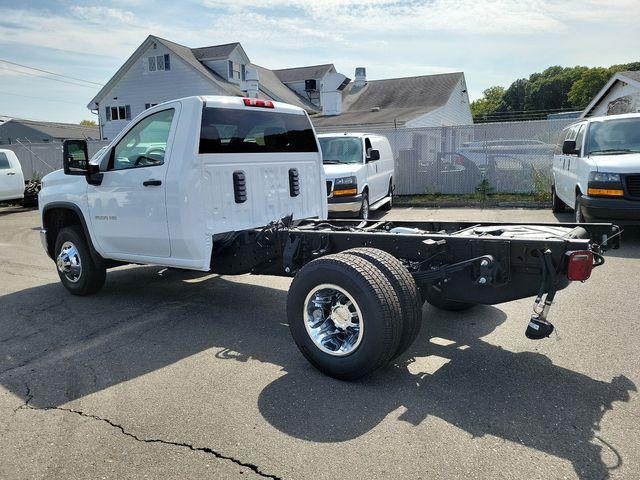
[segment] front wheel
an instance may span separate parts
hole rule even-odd
[[[364,220],[368,220],[369,218],[369,202],[368,195],[367,191],[364,191],[363,194],[361,208],[358,214],[358,217]]]
[[[398,296],[386,277],[375,265],[365,259],[353,255],[337,254],[323,257],[310,262],[299,271],[292,282],[287,299],[287,316],[290,330],[294,340],[300,351],[311,364],[327,375],[344,380],[354,380],[370,373],[388,363],[397,351],[402,331],[402,313]]]
[[[574,211],[575,215],[575,223],[584,223],[585,221],[584,215],[582,211],[581,202],[581,198],[582,196],[579,192],[576,196]]]
[[[565,211],[566,206],[562,200],[558,197],[556,192],[555,185],[552,185],[552,212],[555,213],[560,213]]]
[[[90,253],[89,247],[82,230],[79,226],[72,226],[61,229],[57,236],[55,248],[57,269],[60,280],[67,290],[72,294],[81,296],[88,295],[98,292],[104,284],[106,277],[106,269],[96,266]]]

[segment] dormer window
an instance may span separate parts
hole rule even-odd
[[[163,55],[151,56],[147,57],[148,65],[148,71],[153,72],[157,71],[170,70],[170,57],[168,53]]]
[[[228,62],[228,78],[240,81],[243,77],[242,72],[244,69],[244,65],[239,64],[238,62],[234,62],[230,60]]]

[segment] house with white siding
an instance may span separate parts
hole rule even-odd
[[[335,70],[334,64],[328,64],[272,70],[252,62],[239,42],[197,48],[190,48],[150,34],[91,101],[86,107],[98,114],[102,139],[112,139],[133,118],[151,106],[173,99],[193,95],[221,95],[246,96],[285,102],[304,108],[309,114],[314,124],[321,126],[363,125],[382,126],[390,124],[413,126],[433,126],[471,124],[472,120],[464,75],[460,73],[382,80],[367,81],[365,68],[356,68],[355,82]]]
[[[614,74],[604,87],[598,92],[590,103],[581,114],[581,118],[588,117],[640,112],[640,71],[626,71]]]

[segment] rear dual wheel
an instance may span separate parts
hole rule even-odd
[[[406,350],[417,334],[420,324],[417,289],[409,273],[399,261],[390,255],[378,250],[366,248],[350,250],[314,260],[301,269],[292,282],[287,301],[287,313],[290,329],[295,342],[306,359],[319,370],[332,377],[344,380],[354,380],[379,369]]]

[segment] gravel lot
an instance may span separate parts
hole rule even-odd
[[[38,244],[38,212],[0,208],[0,478],[319,478],[468,478],[588,479],[640,477],[640,414],[637,390],[640,380],[638,321],[640,266],[640,233],[627,230],[623,248],[608,255],[607,262],[584,284],[573,284],[558,294],[551,316],[560,335],[535,343],[523,337],[533,299],[477,308],[461,314],[439,312],[425,305],[423,331],[413,347],[394,365],[361,382],[344,383],[323,376],[310,367],[291,341],[284,314],[288,279],[253,276],[225,277],[144,267],[123,267],[110,272],[104,289],[92,298],[71,297],[60,285],[53,264]],[[386,216],[405,219],[556,221],[551,212],[539,210],[396,209]]]

